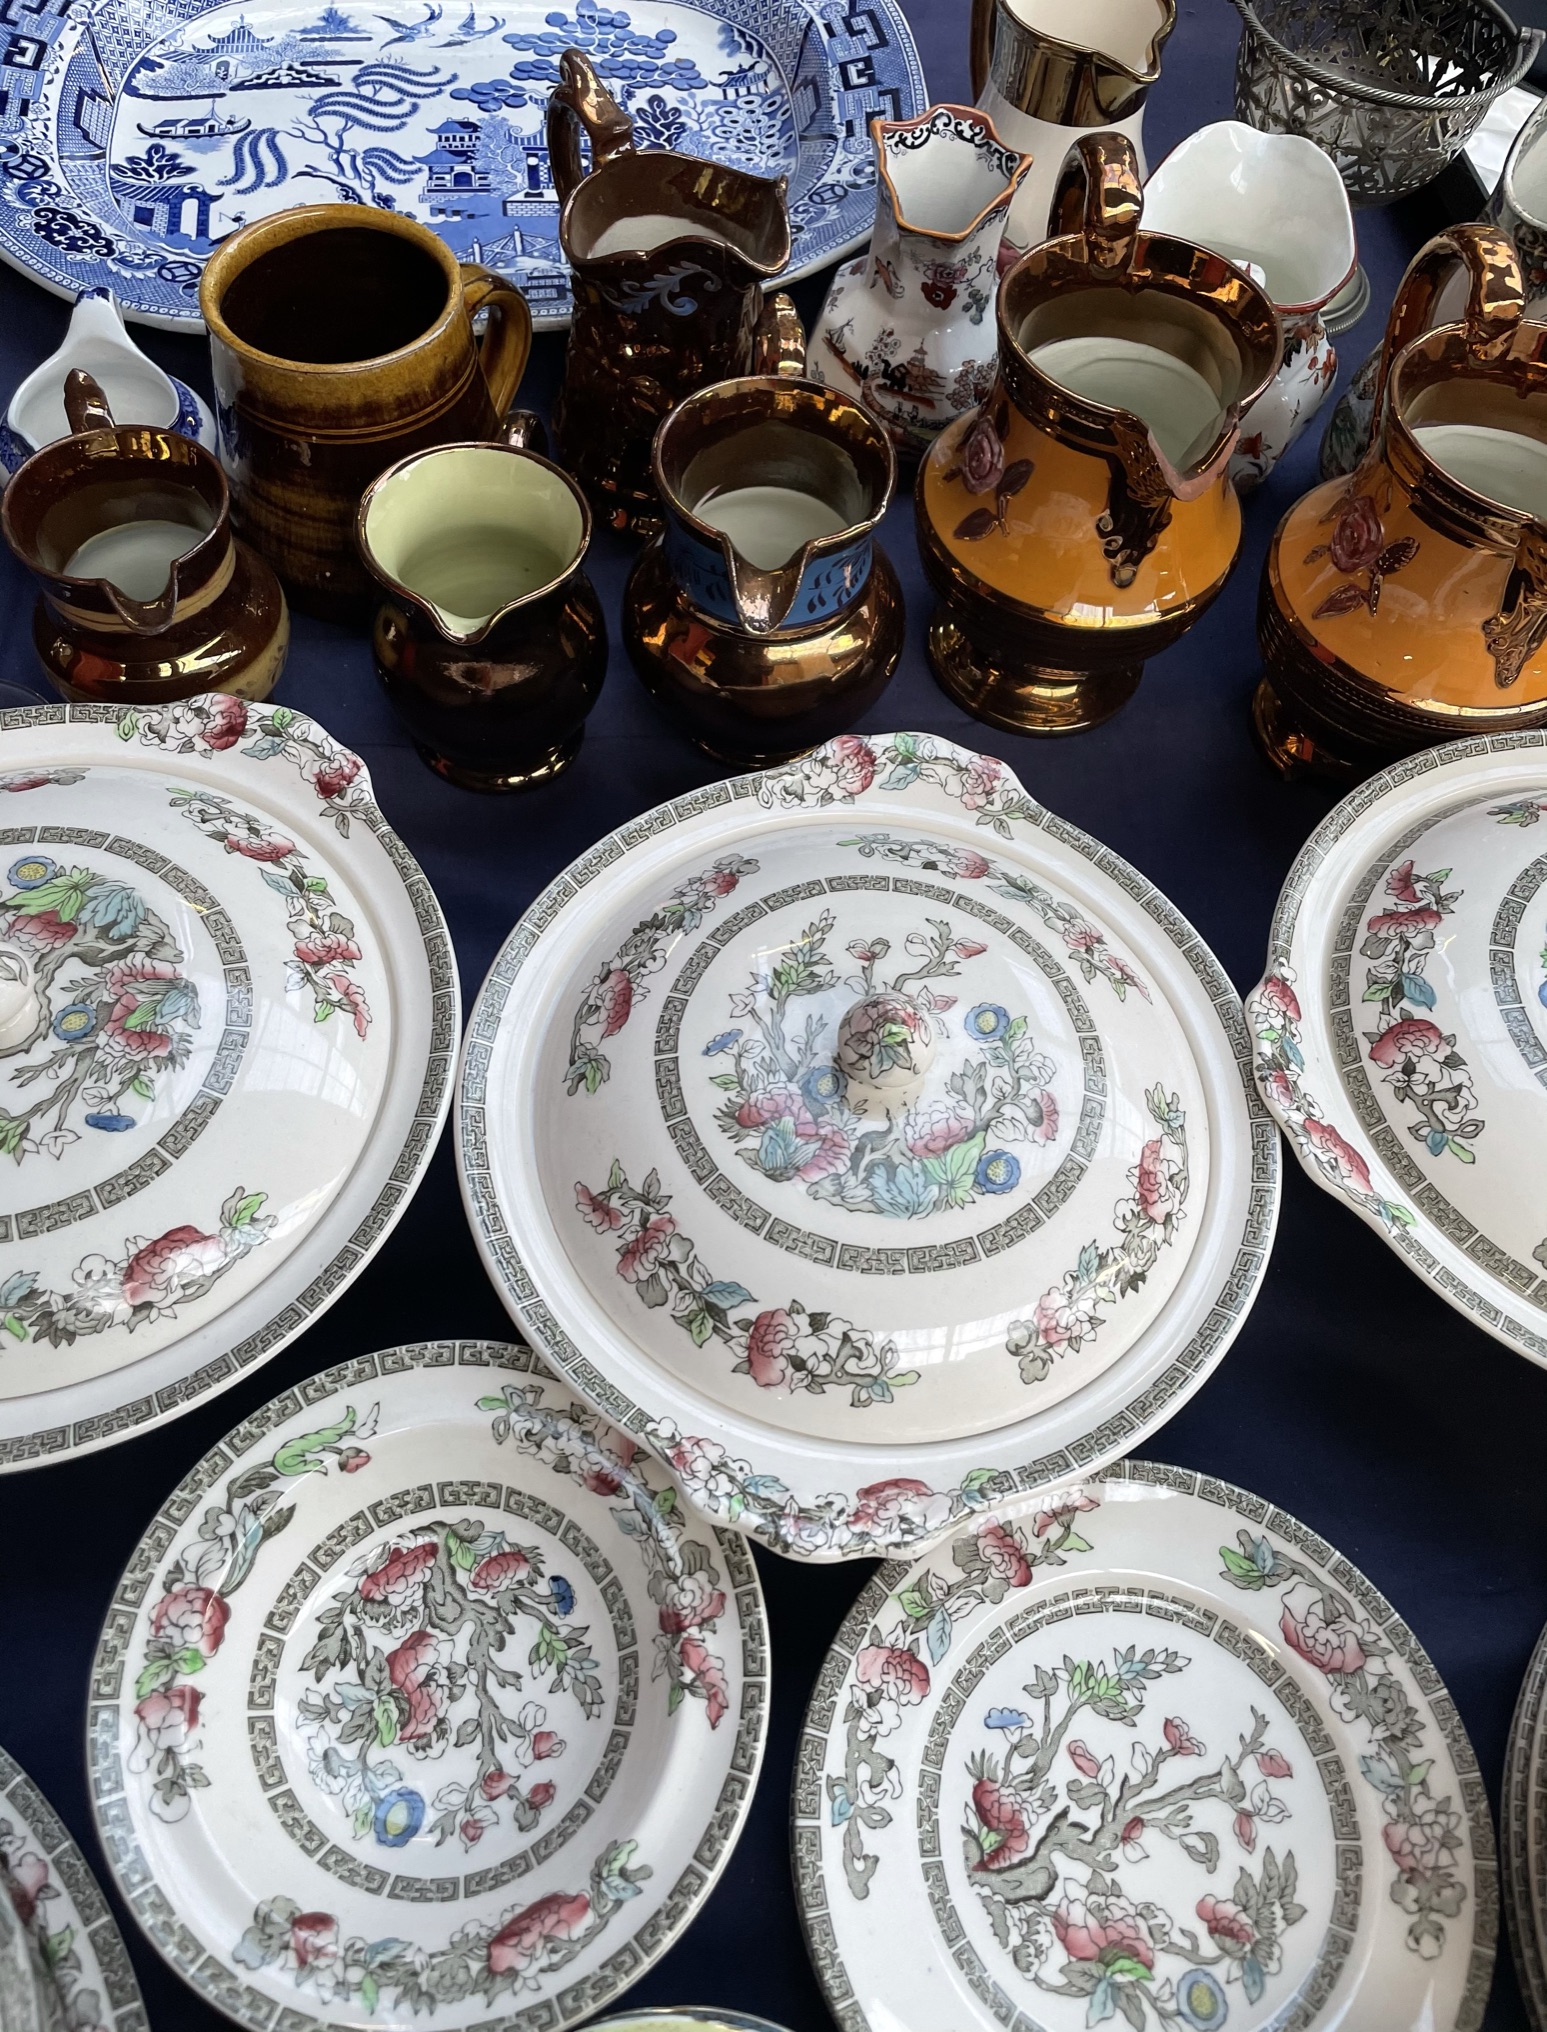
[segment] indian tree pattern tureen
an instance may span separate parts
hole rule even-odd
[[[1452,1304],[1505,1343],[1547,1364],[1547,831],[1547,734],[1489,736],[1425,752],[1386,769],[1344,800],[1311,837],[1289,876],[1274,919],[1267,975],[1248,1003],[1260,1089],[1310,1175],[1382,1233]]]
[[[64,2032],[148,2032],[148,2022],[127,1950],[88,1865],[58,1817],[20,1766],[0,1749],[0,1897],[7,1896],[21,1927],[28,1933],[57,1994]]]
[[[217,694],[161,708],[43,707],[0,714],[0,1467],[106,1444],[175,1415],[291,1340],[354,1278],[394,1225],[427,1163],[447,1109],[460,1005],[445,921],[423,875],[380,815],[362,762],[299,713]]]
[[[484,1258],[515,1319],[584,1396],[664,1458],[699,1510],[789,1553],[824,1559],[875,1554],[932,1538],[996,1498],[1039,1489],[1126,1452],[1202,1381],[1236,1333],[1262,1274],[1277,1209],[1276,1137],[1250,1090],[1248,1041],[1231,984],[1195,933],[1142,875],[1035,803],[1002,763],[924,735],[844,736],[790,766],[708,787],[625,825],[562,874],[514,930],[485,984],[465,1046],[457,1127],[464,1194]]]
[[[1498,1881],[1483,1781],[1454,1707],[1416,1639],[1372,1586],[1316,1534],[1258,1497],[1176,1469],[1131,1461],[1052,1493],[1012,1520],[987,1512],[917,1562],[882,1567],[847,1618],[812,1696],[792,1803],[796,1881],[814,1961],[841,2032],[894,2032],[903,1996],[910,2032],[1076,2032],[1104,2024],[1140,2032],[1470,2032],[1481,2023],[1493,1966]]]
[[[788,181],[794,276],[854,252],[870,234],[876,200],[869,120],[911,118],[928,104],[919,58],[897,0],[631,0],[623,7],[592,0],[366,0],[42,0],[0,30],[7,89],[0,101],[0,257],[60,294],[109,287],[129,317],[171,329],[197,327],[199,274],[212,247],[242,225],[298,204],[345,201],[404,212],[438,232],[460,260],[485,264],[523,289],[539,328],[566,325],[572,303],[545,127],[546,104],[566,48],[582,49],[632,120],[638,145],[702,156]]]
[[[767,1716],[767,1651],[761,1595],[745,1539],[694,1526],[661,1469],[569,1395],[525,1347],[448,1341],[389,1350],[338,1366],[268,1404],[213,1450],[171,1496],[129,1562],[93,1666],[88,1760],[99,1833],[123,1895],[166,1960],[212,2003],[245,2027],[565,2027],[593,2014],[662,1954],[703,1902],[733,1848],[756,1784]]]

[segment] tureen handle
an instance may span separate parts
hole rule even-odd
[[[1374,391],[1372,442],[1380,434],[1391,373],[1399,355],[1429,329],[1437,301],[1459,263],[1465,269],[1470,287],[1462,322],[1468,353],[1476,362],[1495,360],[1507,351],[1525,311],[1526,295],[1518,256],[1510,236],[1493,225],[1470,223],[1453,226],[1430,240],[1413,259],[1402,280],[1388,320]]]
[[[1092,267],[1111,272],[1125,269],[1131,262],[1143,211],[1142,179],[1133,143],[1122,133],[1111,131],[1083,134],[1064,159],[1049,216],[1048,237],[1055,238],[1073,235],[1084,238]]]
[[[550,171],[561,205],[581,182],[585,174],[580,149],[581,134],[590,144],[592,169],[634,148],[633,122],[608,91],[588,57],[573,47],[560,56],[561,83],[550,94],[547,111],[547,137]]]

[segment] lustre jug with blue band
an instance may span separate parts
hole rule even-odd
[[[624,622],[630,651],[644,684],[690,737],[714,756],[746,766],[786,758],[844,730],[877,698],[894,672],[903,642],[903,602],[894,570],[873,537],[895,485],[896,458],[883,427],[855,402],[810,381],[770,376],[727,381],[688,399],[663,424],[654,443],[654,478],[666,519],[663,532],[643,553],[628,585]]]

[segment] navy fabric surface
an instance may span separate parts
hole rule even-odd
[[[1309,1184],[1286,1152],[1283,1212],[1270,1272],[1251,1319],[1215,1377],[1143,1451],[1237,1483],[1292,1511],[1343,1551],[1390,1597],[1435,1659],[1472,1737],[1495,1804],[1511,1708],[1547,1604],[1546,1375],[1465,1323],[1352,1216]],[[892,687],[863,727],[926,729],[1000,754],[1039,798],[1137,863],[1202,930],[1243,992],[1259,977],[1273,903],[1297,848],[1334,801],[1322,790],[1279,783],[1252,748],[1246,710],[1258,670],[1252,618],[1262,557],[1275,522],[1313,478],[1317,428],[1248,507],[1244,554],[1228,591],[1190,637],[1150,666],[1138,695],[1113,724],[1066,742],[1035,742],[975,726],[934,687],[922,649],[929,600],[916,562],[910,504],[894,507],[883,534],[909,598],[909,649]],[[0,1740],[42,1786],[107,1884],[86,1795],[83,1751],[88,1665],[120,1568],[167,1491],[227,1429],[282,1387],[362,1350],[433,1336],[506,1336],[510,1324],[481,1269],[463,1218],[448,1136],[389,1247],[318,1325],[266,1367],[168,1428],[87,1460],[0,1479]],[[277,699],[310,712],[367,759],[381,806],[426,869],[451,921],[468,1006],[504,935],[538,890],[602,833],[719,772],[659,719],[615,641],[612,668],[577,764],[558,782],[524,799],[482,800],[443,784],[419,764],[378,692],[364,639],[302,618]],[[806,1699],[828,1643],[870,1568],[804,1568],[758,1554],[771,1620],[775,1691],[768,1754],[749,1825],[721,1883],[694,1925],[627,2001],[736,2007],[811,2032],[829,2023],[802,1944],[787,1862],[789,1781]],[[1147,119],[1151,161],[1197,124],[1230,115],[1237,19],[1227,0],[1186,0]],[[8,271],[0,271],[0,389],[7,389],[59,342],[67,308]],[[1376,308],[1342,343],[1344,378],[1372,343],[1421,223],[1411,215],[1373,213],[1359,219]],[[966,0],[910,0],[932,94],[966,98]],[[167,1971],[114,1898],[157,2032],[200,2032],[223,2021]],[[31,678],[30,584],[6,553],[0,678]],[[591,565],[610,618],[616,618],[631,551],[603,532]],[[203,344],[148,334],[144,343],[164,364],[208,390]],[[1491,2032],[1515,2032],[1526,2023],[1505,1952],[1486,2023]],[[545,405],[556,383],[561,342],[540,341],[527,393]],[[809,313],[820,300],[821,280],[799,292]]]

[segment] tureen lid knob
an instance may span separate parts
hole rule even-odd
[[[937,1031],[926,1007],[905,994],[886,992],[866,996],[849,1007],[840,1022],[836,1048],[837,1065],[851,1085],[867,1086],[893,1098],[917,1087],[928,1071],[937,1050]]]

